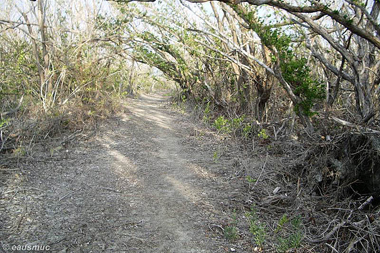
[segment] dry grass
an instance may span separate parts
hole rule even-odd
[[[98,122],[114,116],[122,109],[120,97],[99,92],[95,98],[89,101],[82,98],[74,98],[63,106],[57,105],[46,113],[41,106],[34,101],[31,101],[19,111],[6,121],[9,122],[2,127],[2,147],[1,152],[15,155],[19,157],[24,155],[31,154],[34,144],[38,142],[43,142],[49,139],[55,138],[60,139],[64,133],[68,135],[77,131],[88,130],[96,130]]]

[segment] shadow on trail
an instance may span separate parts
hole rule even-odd
[[[143,221],[146,229],[138,229],[134,231],[134,235],[142,239],[140,246],[132,245],[140,249],[144,247],[152,247],[152,249],[164,252],[193,252],[212,251],[221,248],[214,243],[210,243],[206,233],[208,218],[214,215],[215,209],[208,199],[209,186],[215,184],[213,180],[215,176],[204,168],[192,163],[192,159],[196,159],[205,154],[190,153],[180,143],[180,132],[172,116],[167,111],[160,108],[159,104],[166,101],[152,97],[145,97],[132,107],[129,119],[125,119],[125,128],[121,126],[114,136],[107,136],[102,140],[114,162],[111,170],[115,173],[133,183],[134,189],[129,190],[134,193],[132,198],[133,208],[138,212],[137,219]],[[149,240],[150,245],[143,244]]]

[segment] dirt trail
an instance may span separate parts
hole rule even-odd
[[[3,223],[0,236],[2,243],[6,245],[50,245],[52,252],[224,252],[232,246],[218,233],[218,226],[213,226],[231,217],[231,211],[223,205],[234,191],[226,180],[216,174],[218,164],[212,164],[212,150],[205,150],[199,143],[187,142],[190,127],[184,120],[184,116],[165,108],[167,101],[163,96],[157,95],[142,96],[139,100],[128,101],[128,111],[116,120],[110,120],[107,125],[101,126],[95,138],[71,148],[53,154],[51,160],[36,157],[22,166],[21,172],[9,173],[7,184],[2,187],[3,194],[0,204],[4,211],[0,218]]]

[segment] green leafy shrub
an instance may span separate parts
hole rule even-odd
[[[243,116],[231,119],[228,119],[223,116],[220,116],[214,120],[213,126],[220,132],[225,134],[229,134],[233,133],[235,135],[239,133],[239,134],[243,134],[244,137],[248,137],[251,133],[252,129],[252,127],[250,123],[245,123],[246,115],[241,115]]]
[[[214,122],[213,126],[220,132],[225,133],[231,133],[231,128],[229,122],[229,120],[224,118],[224,116],[219,116]]]
[[[302,231],[301,228],[302,222],[300,217],[298,216],[289,221],[289,220],[285,214],[284,214],[280,220],[275,231],[275,233],[283,232],[282,235],[277,238],[278,243],[277,244],[277,251],[280,252],[287,252],[291,249],[296,249],[300,247],[304,236]],[[283,231],[286,225],[288,225],[287,227],[287,231]]]
[[[269,138],[269,137],[266,132],[266,129],[263,129],[259,132],[258,137],[265,140]]]
[[[310,116],[316,114],[311,110],[315,103],[324,97],[325,90],[323,85],[312,76],[310,68],[307,65],[307,59],[297,54],[296,49],[292,44],[292,35],[286,33],[280,28],[272,28],[265,25],[263,20],[257,19],[254,11],[245,11],[237,5],[231,5],[238,15],[244,19],[249,24],[249,28],[253,30],[260,38],[264,45],[279,53],[272,54],[272,62],[279,62],[282,75],[285,81],[290,84],[295,95],[300,98],[300,102],[294,106],[295,113]]]
[[[247,138],[252,134],[252,125],[249,123],[245,123],[243,127],[243,135],[246,139]]]

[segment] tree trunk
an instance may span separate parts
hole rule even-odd
[[[270,84],[269,88],[266,89],[267,85],[262,82],[264,81],[260,80],[257,80],[256,83],[257,92],[256,109],[256,116],[257,118],[260,122],[263,121],[263,120],[265,116],[265,111],[266,105],[267,103],[270,98],[272,86]]]
[[[133,58],[132,61],[130,71],[129,80],[127,88],[127,91],[129,95],[133,96],[134,94],[133,80],[134,72],[135,66],[134,68],[135,62],[135,61]]]

